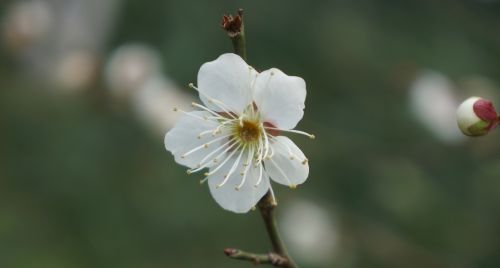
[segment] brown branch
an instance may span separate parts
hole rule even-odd
[[[229,248],[225,248],[224,252],[229,258],[235,259],[249,261],[256,265],[261,264],[270,264],[276,267],[288,267],[288,260],[280,255],[272,252],[268,254],[258,254],[247,252],[237,249]]]
[[[298,268],[298,267],[288,254],[279,234],[274,214],[275,203],[271,193],[269,191],[258,203],[257,205],[260,211],[266,227],[267,232],[273,248],[272,252],[265,254],[259,254],[243,251],[238,249],[228,248],[223,251],[229,257],[235,259],[249,261],[257,265],[260,264],[270,264],[276,267],[289,268]]]

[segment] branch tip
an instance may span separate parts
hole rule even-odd
[[[225,248],[224,250],[224,254],[229,257],[230,257],[236,254],[238,250],[233,248]]]
[[[243,19],[243,9],[239,8],[237,12],[237,15],[234,16],[230,14],[228,15],[223,15],[221,23],[221,27],[226,31],[229,37],[233,38],[242,33]]]

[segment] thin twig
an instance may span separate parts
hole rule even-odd
[[[249,261],[256,265],[261,264],[269,264],[276,267],[289,268],[298,268],[298,267],[288,254],[286,249],[279,235],[276,221],[274,217],[274,211],[275,205],[270,192],[268,192],[258,203],[257,205],[260,211],[266,227],[267,232],[271,242],[273,249],[269,254],[259,254],[243,251],[239,249],[227,248],[223,251],[227,256],[233,259]]]
[[[225,248],[224,252],[227,256],[234,259],[243,260],[249,261],[256,265],[261,264],[269,264],[273,265],[277,267],[286,267],[285,264],[289,261],[282,256],[275,253],[263,254],[258,254],[247,252],[237,249],[229,248]]]

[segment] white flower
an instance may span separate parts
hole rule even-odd
[[[291,252],[297,259],[305,264],[316,267],[333,267],[333,259],[338,259],[339,247],[341,240],[341,230],[339,230],[339,225],[337,221],[337,216],[331,209],[327,209],[310,200],[302,199],[294,199],[293,202],[287,203],[283,210],[281,210],[280,217],[280,221],[283,233],[283,237]]]
[[[180,107],[189,107],[192,102],[192,98],[184,92],[179,89],[174,83],[164,76],[159,75],[150,79],[137,89],[131,97],[131,104],[139,119],[163,135],[168,130],[172,128],[179,118],[180,114],[171,112],[171,108],[174,104]]]
[[[455,120],[456,110],[458,103],[455,94],[456,89],[451,81],[444,75],[431,70],[426,70],[419,73],[409,89],[410,105],[412,111],[417,120],[430,130],[437,138],[444,142],[451,144],[455,144],[461,142],[465,138],[457,128]]]
[[[114,50],[106,64],[105,73],[105,79],[113,96],[119,99],[126,99],[130,97],[141,87],[148,81],[154,77],[158,77],[162,72],[162,65],[158,51],[146,45],[137,43],[129,43],[121,46]]]
[[[20,49],[24,49],[34,45],[50,35],[49,33],[55,25],[53,19],[54,15],[54,11],[51,5],[45,1],[17,1],[7,8],[7,12],[5,12],[5,17],[2,22],[4,38],[8,47],[15,50]]]
[[[228,210],[239,213],[248,212],[269,190],[272,194],[269,177],[278,183],[294,188],[306,180],[309,172],[308,160],[297,146],[289,138],[279,135],[283,132],[299,133],[314,139],[313,135],[293,129],[302,118],[306,93],[306,85],[302,78],[287,75],[277,69],[271,69],[258,73],[240,57],[234,54],[224,54],[214,61],[203,64],[198,73],[198,88],[191,86],[197,90],[204,105],[193,103],[199,110],[185,113],[174,128],[165,135],[165,147],[174,155],[176,162],[189,167],[188,174],[200,171],[208,168],[207,176],[202,182],[208,180],[210,192],[219,205]]]

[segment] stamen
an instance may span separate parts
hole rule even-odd
[[[233,144],[232,144],[226,148],[226,150],[215,157],[216,158],[220,157],[221,156],[237,144],[235,141],[236,139],[234,138],[217,148],[215,150],[208,154],[201,160],[196,169],[191,170],[192,173],[197,172],[207,167],[213,161],[204,162],[206,161],[212,156],[228,145],[229,143],[233,142]]]
[[[222,102],[213,98],[210,98],[208,99],[209,103],[215,104],[215,105],[223,110],[223,111],[234,119],[238,118],[237,117],[233,115],[234,114],[227,109],[222,106],[223,105],[227,105]]]
[[[227,124],[231,123],[233,121],[226,121],[221,123],[216,127],[216,128],[208,130],[203,131],[198,134],[197,138],[200,139],[205,135],[209,133],[212,133],[212,136],[216,136],[214,135],[221,133],[221,131],[223,128],[227,126]]]
[[[232,135],[231,134],[227,134],[229,135],[222,136],[214,139],[206,143],[196,147],[182,155],[181,158],[184,158],[193,153],[203,148],[208,148],[209,145],[220,140],[228,137]]]
[[[173,108],[173,109],[176,113],[177,111],[187,115],[201,120],[206,121],[208,120],[208,117],[202,117],[195,115],[190,112],[187,112],[183,110],[179,109],[176,107]]]
[[[251,113],[252,117],[255,117],[256,113],[253,101],[250,105],[251,109]],[[253,85],[252,86],[253,88]]]
[[[214,133],[212,132],[217,128],[213,129],[212,129],[200,132],[197,137],[199,139],[203,138],[201,137],[204,136],[206,134],[210,133]]]
[[[221,129],[225,127],[228,124],[233,122],[237,120],[238,119],[233,119],[235,120],[229,120],[222,123],[216,128],[215,129],[212,133],[212,136],[214,136],[220,133],[221,133]]]
[[[232,151],[221,164],[214,169],[204,175],[208,176],[212,175],[216,172],[229,161],[229,160],[238,150],[241,146],[241,143],[237,148]],[[226,150],[228,150],[227,148]]]
[[[236,118],[230,111],[229,106],[228,106],[224,103],[221,101],[206,95],[199,91],[199,90],[193,83],[189,83],[189,87],[194,89],[202,95],[207,98],[209,103],[213,103],[214,104],[218,107],[220,108],[226,113],[234,119],[236,119]],[[221,106],[223,105],[227,107],[225,107]]]
[[[229,151],[230,150],[236,145],[239,144],[235,142],[229,146],[222,152],[215,157],[212,161],[213,163],[217,163],[218,162],[218,158],[219,158]],[[235,149],[236,150],[237,150],[239,146]]]
[[[240,161],[244,151],[246,147],[246,145],[244,145],[239,154],[236,160],[233,164],[228,173],[224,176],[224,180],[218,185],[217,184],[216,188],[219,188],[223,186],[229,179],[232,174],[236,168]]]
[[[254,186],[256,188],[258,187],[262,180],[263,176],[263,166],[261,162],[259,165],[259,177],[257,181]]]
[[[249,151],[246,162],[247,161],[246,165],[244,164],[245,167],[242,173],[241,174],[243,177],[239,185],[234,188],[238,191],[239,191],[244,184],[245,183],[247,174],[249,169],[251,165],[252,153],[253,155],[254,149],[252,148],[250,149],[249,150]]]
[[[227,120],[227,118],[221,116],[215,112],[208,108],[200,104],[193,102],[190,104],[194,107],[197,107],[210,113],[217,119],[222,120]]]
[[[299,134],[307,136],[312,139],[315,139],[315,135],[307,133],[303,131],[295,130],[287,130],[273,127],[265,126],[264,127],[265,129],[276,130],[284,132],[287,132]]]
[[[263,144],[262,140],[264,138],[260,138],[258,142],[258,146],[257,149],[258,147],[257,154],[258,154],[256,160],[255,166],[256,168],[258,164],[260,164],[263,159]]]
[[[264,129],[264,125],[262,124],[261,123],[261,128],[265,141],[265,146],[264,144],[265,150],[264,158],[268,155],[269,151],[269,141],[266,133]]]
[[[277,206],[277,200],[276,198],[273,190],[271,186],[269,189],[269,190],[271,194],[272,202],[271,202],[273,206]]]

